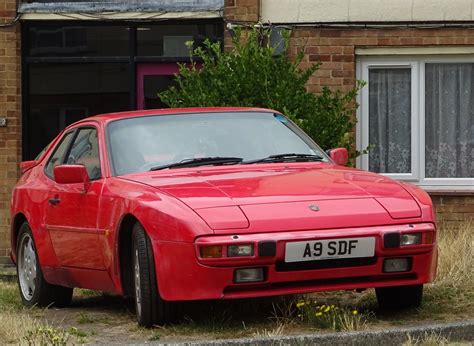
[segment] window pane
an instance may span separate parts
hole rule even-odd
[[[70,124],[85,117],[103,113],[129,110],[130,95],[129,68],[128,64],[117,64],[96,63],[92,64],[52,64],[30,65],[30,87],[28,120],[29,124],[29,152],[24,156],[34,157],[64,128]]]
[[[411,68],[381,68],[369,70],[369,143],[372,147],[369,152],[369,170],[382,173],[411,173]]]
[[[71,141],[73,137],[74,132],[70,132],[66,134],[65,134],[61,140],[61,141],[57,146],[53,154],[49,159],[45,169],[45,173],[50,177],[53,178],[53,173],[54,167],[64,162],[64,157]]]
[[[127,26],[86,26],[42,25],[40,26],[34,26],[29,28],[29,56],[36,57],[49,57],[110,56],[125,56],[129,55],[129,31]]]
[[[208,24],[181,24],[165,24],[145,26],[137,28],[137,55],[142,56],[184,57],[186,58],[190,55],[188,49],[185,43],[187,41],[194,41],[194,47],[201,46],[207,37],[212,41],[216,41],[220,40],[223,32],[222,23]]]
[[[66,163],[69,164],[77,164],[84,165],[87,169],[90,180],[100,179],[101,174],[98,145],[97,133],[96,129],[90,128],[86,128],[80,130],[72,146]]]
[[[176,84],[174,79],[174,75],[148,75],[144,77],[144,86],[143,84],[144,92],[144,109],[149,109],[168,108],[168,105],[162,102],[158,95],[159,93],[164,91]]]
[[[474,177],[474,64],[470,63],[448,64],[438,63],[434,64],[426,64],[425,71],[425,172],[426,178],[435,178]]]

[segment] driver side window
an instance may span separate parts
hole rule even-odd
[[[99,179],[101,176],[100,160],[99,156],[98,143],[97,130],[94,128],[83,128],[79,130],[67,157],[66,164],[73,164],[84,165],[88,172],[90,179],[93,180]]]
[[[66,133],[57,146],[54,151],[54,152],[47,162],[45,169],[45,174],[53,180],[54,175],[53,173],[54,167],[58,165],[63,163],[66,152],[69,147],[72,140],[74,136],[73,137],[74,132],[73,131]]]

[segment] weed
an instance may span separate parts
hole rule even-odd
[[[449,339],[446,338],[437,333],[433,332],[429,333],[425,332],[423,336],[419,337],[414,337],[409,334],[407,336],[407,341],[402,345],[405,346],[419,346],[417,345],[429,346],[446,345],[450,344]]]
[[[94,322],[95,320],[92,316],[86,313],[81,312],[80,314],[79,312],[79,316],[77,319],[77,323],[82,324],[90,324]]]
[[[150,337],[147,339],[150,341],[156,341],[160,340],[161,336],[162,336],[160,332],[156,331],[154,331]]]
[[[351,331],[358,330],[364,327],[370,314],[361,314],[358,310],[341,307],[341,308],[334,305],[318,305],[317,301],[305,300],[307,301],[299,301],[296,305],[299,311],[297,315],[301,322],[320,328],[327,329],[331,329],[335,331]]]
[[[272,329],[268,329],[258,330],[252,335],[255,337],[273,337],[280,336],[284,334],[285,327],[283,324],[279,324],[276,328]]]
[[[66,345],[70,336],[70,334],[66,331],[49,326],[39,326],[33,329],[27,330],[23,339],[26,343],[30,344],[51,345],[57,346],[58,345]]]

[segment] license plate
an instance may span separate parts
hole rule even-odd
[[[363,238],[349,238],[331,239],[312,241],[290,242],[286,242],[285,262],[296,262],[333,259],[349,258],[374,257],[375,241],[375,237],[365,237]]]

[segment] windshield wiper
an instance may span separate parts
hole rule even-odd
[[[248,164],[272,162],[295,162],[318,161],[323,161],[324,159],[322,156],[310,154],[287,153],[283,154],[271,155],[267,157],[259,159],[251,160],[241,162],[244,164]]]
[[[171,168],[186,167],[196,167],[206,165],[220,165],[241,163],[243,159],[238,157],[204,157],[202,158],[195,158],[185,159],[179,162],[158,166],[150,168],[150,171],[154,171],[159,170]]]

